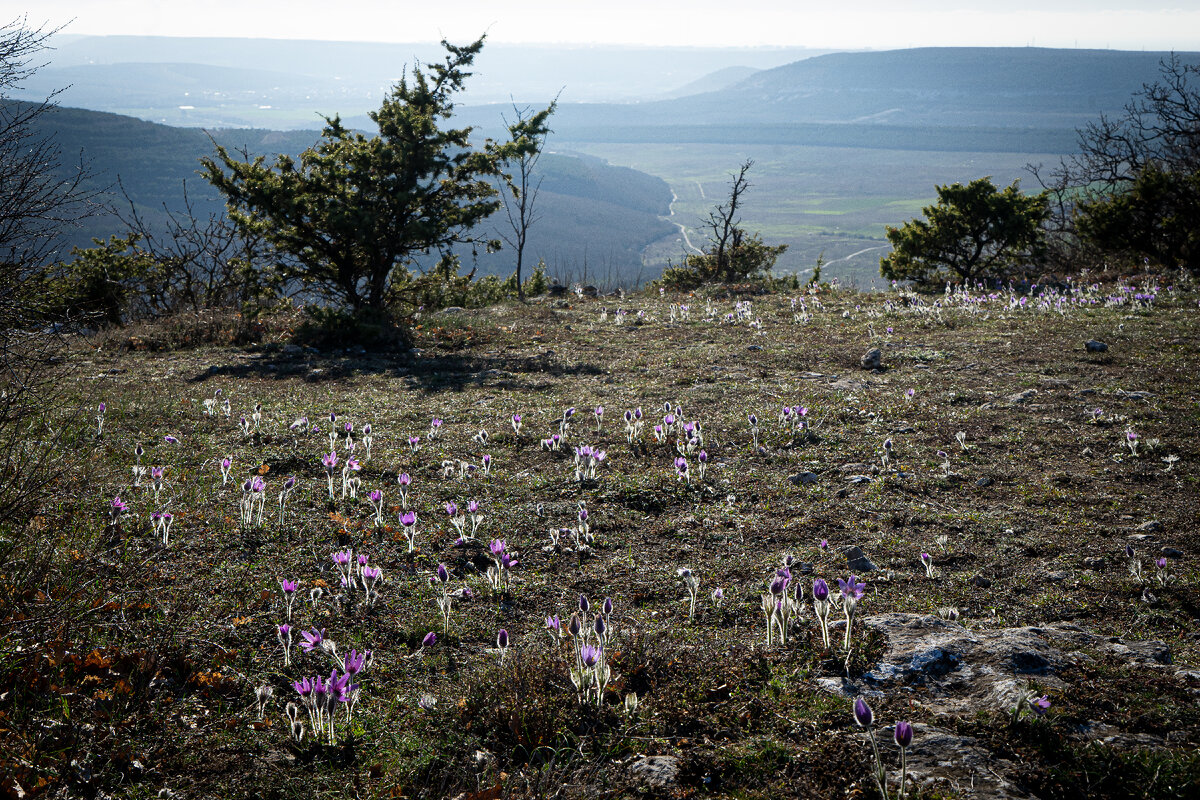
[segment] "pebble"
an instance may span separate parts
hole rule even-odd
[[[864,354],[860,360],[860,365],[862,369],[869,370],[876,370],[882,368],[882,351],[878,348],[871,348]]]
[[[1108,345],[1101,341],[1092,339],[1086,342],[1085,346],[1087,353],[1102,353],[1107,351]]]
[[[984,576],[977,574],[968,580],[968,583],[982,589],[990,588],[992,584],[991,580],[984,577]]]
[[[976,481],[976,486],[979,488],[985,488],[992,485],[995,481],[989,477],[982,477]]]
[[[819,481],[819,476],[811,472],[803,472],[789,476],[787,480],[794,485],[801,486],[816,485]]]
[[[1169,558],[1174,558],[1178,559],[1183,557],[1183,552],[1175,548],[1169,547],[1163,547],[1160,552],[1162,556]]]

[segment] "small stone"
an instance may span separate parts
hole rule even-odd
[[[1148,534],[1140,534],[1132,534],[1127,537],[1129,540],[1137,542],[1142,542],[1150,540],[1154,538],[1154,537]]]
[[[842,465],[838,468],[841,473],[855,473],[859,474],[871,472],[876,468],[871,465],[863,463],[847,463]]]
[[[290,343],[283,346],[281,352],[285,355],[297,355],[302,353],[303,349],[299,344]]]
[[[1139,525],[1137,529],[1138,531],[1149,532],[1159,532],[1163,530],[1163,524],[1157,520],[1150,520]]]
[[[787,480],[794,485],[801,486],[816,485],[819,481],[819,476],[811,472],[803,472],[789,476]]]
[[[871,348],[864,354],[860,360],[860,365],[862,369],[869,370],[876,370],[882,368],[882,351],[878,348]]]
[[[1102,353],[1107,351],[1108,345],[1105,343],[1095,339],[1085,342],[1085,348],[1088,353]]]
[[[861,573],[873,571],[877,569],[876,565],[866,556],[860,547],[856,546],[849,546],[841,551],[846,558],[848,567],[852,572]]]
[[[441,313],[447,315],[451,315],[460,313],[464,311],[464,308],[459,306],[452,306],[444,308]]]
[[[1062,571],[1053,571],[1047,573],[1045,577],[1048,582],[1056,583],[1065,581],[1070,577],[1068,572]]]
[[[847,480],[850,484],[861,484],[870,483],[872,479],[868,476],[864,475],[850,475]]]
[[[762,351],[762,346],[754,344],[748,346],[747,349],[749,351]]]
[[[1183,552],[1175,548],[1163,546],[1160,551],[1161,555],[1164,557],[1177,559],[1183,557]]]
[[[1094,558],[1087,558],[1083,559],[1083,565],[1085,569],[1096,571],[1103,571],[1106,566],[1106,560],[1102,557],[1098,557]]]
[[[680,768],[678,758],[671,756],[649,756],[635,759],[629,766],[630,773],[636,780],[652,788],[663,789],[674,787],[677,783]]]
[[[1008,403],[1012,405],[1017,405],[1026,403],[1037,394],[1037,390],[1030,388],[1016,394],[1012,395],[1008,398]]]
[[[835,493],[835,497],[838,499],[845,499],[848,495],[848,489],[842,488]]]
[[[969,579],[968,583],[979,588],[984,589],[990,588],[992,584],[991,580],[981,575],[977,574]]]
[[[990,477],[982,477],[976,481],[975,485],[979,488],[985,488],[991,486],[995,481]]]

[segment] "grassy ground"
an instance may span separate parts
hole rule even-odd
[[[817,678],[865,672],[885,646],[856,626],[851,652],[824,648],[810,611],[795,624],[789,644],[767,648],[759,595],[785,554],[813,566],[799,581],[847,577],[839,548],[857,543],[875,562],[861,614],[958,607],[964,624],[978,629],[1069,620],[1092,632],[1168,642],[1177,663],[1200,664],[1197,597],[1200,322],[1196,291],[1165,277],[1151,307],[1135,307],[1112,285],[1094,294],[1096,305],[1007,308],[1005,299],[933,308],[934,299],[821,291],[793,311],[790,296],[757,296],[745,321],[724,323],[734,299],[656,296],[621,301],[630,322],[615,324],[612,300],[506,306],[420,318],[411,355],[292,351],[278,323],[256,345],[158,349],[167,335],[161,326],[72,341],[59,385],[77,407],[106,402],[102,437],[89,413],[59,427],[62,471],[49,502],[27,527],[6,529],[0,553],[0,796],[249,797],[638,797],[625,764],[642,754],[678,755],[682,768],[673,797],[873,796],[868,749],[845,700],[817,689]],[[1200,725],[1195,688],[1166,673],[1149,678],[1120,666],[1084,662],[1043,720],[1011,726],[1000,707],[949,718],[895,696],[874,702],[878,719],[939,723],[1027,767],[1026,788],[1042,797],[1097,797],[1185,797],[1200,778]],[[299,630],[322,628],[342,652],[372,650],[353,720],[337,715],[338,744],[292,743],[283,710],[300,676],[328,674],[331,658],[299,649]],[[599,705],[581,705],[571,681],[572,654],[544,630],[547,615],[570,616],[582,596],[613,599],[607,659],[613,675]],[[374,439],[358,499],[329,498],[324,467],[330,411],[353,426],[360,459],[366,422]],[[708,473],[690,485],[676,477],[672,450],[649,435],[666,401],[703,426]],[[377,603],[341,589],[331,554],[349,548],[384,570]],[[541,448],[568,407],[577,408],[567,441],[607,450],[595,480],[575,481],[571,453]],[[1077,727],[1090,719],[1165,738],[1160,748],[1090,748]],[[443,504],[480,502],[482,543],[457,544]],[[584,502],[594,541],[588,554],[551,549],[548,529],[572,527]],[[1155,599],[1147,602],[1119,552],[1145,521],[1162,527],[1138,546]],[[485,576],[493,536],[520,553],[508,589],[495,590]],[[264,477],[267,499],[263,525],[239,522],[240,483]],[[877,465],[885,438],[894,441],[892,471],[862,485],[847,483],[842,464]],[[456,603],[446,632],[430,581],[439,563],[449,567],[449,590],[474,594]],[[290,667],[275,631],[287,617],[279,580],[299,581]],[[411,475],[409,502],[420,518],[411,554],[398,521],[397,473]],[[137,444],[143,467],[166,466],[162,491],[131,486]],[[777,417],[782,406],[805,405],[811,436],[784,431]],[[491,475],[443,478],[444,459],[480,464],[490,454]],[[1159,587],[1149,561],[1163,545],[1184,553],[1168,560],[1173,583]],[[630,446],[620,415],[640,406],[648,420],[644,437]],[[882,348],[885,370],[868,374],[857,362],[869,345]],[[152,511],[175,514],[168,545],[150,529]],[[281,526],[275,501],[286,476],[299,478]],[[694,619],[678,568],[691,568],[699,582]],[[376,529],[366,493],[382,489],[386,524]],[[258,430],[243,434],[238,420],[259,404]],[[130,505],[117,524],[106,523],[115,495]],[[671,322],[670,303],[690,304],[690,320]],[[287,429],[300,416],[323,430],[303,435]],[[932,552],[939,575],[927,579],[918,557]],[[254,700],[261,685],[275,693],[261,716]],[[813,487],[787,481],[806,470],[820,476]],[[1108,342],[1107,354],[1085,353],[1087,338]],[[501,627],[512,637],[503,659],[495,643]],[[220,461],[231,455],[231,483],[222,486]],[[1106,569],[1084,570],[1082,559],[1103,556]],[[758,451],[746,416],[761,418]],[[439,438],[428,439],[431,418],[444,419]],[[1128,429],[1139,434],[1137,456],[1126,447]],[[1030,388],[1037,393],[1015,406],[1007,398]],[[633,715],[621,704],[635,692],[641,702]],[[204,399],[217,397],[217,416],[204,414]],[[599,433],[592,408],[606,409]],[[923,796],[956,796],[945,786]]]

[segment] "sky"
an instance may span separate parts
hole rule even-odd
[[[849,0],[740,0],[599,0],[452,0],[444,5],[433,0],[206,0],[197,3],[159,0],[0,0],[0,24],[27,15],[29,24],[65,25],[63,33],[97,35],[230,36],[389,42],[469,41],[486,31],[491,42],[715,46],[801,46],[817,48],[894,48],[924,46],[1030,46],[1105,48],[1136,50],[1200,50],[1200,0]]]

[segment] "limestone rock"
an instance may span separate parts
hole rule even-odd
[[[864,354],[860,360],[860,365],[863,370],[876,370],[882,368],[882,351],[878,348],[871,348]]]
[[[678,757],[660,755],[640,757],[631,762],[628,768],[632,778],[638,783],[654,789],[668,789],[674,787],[677,783],[680,768]]]
[[[846,558],[848,567],[853,573],[862,573],[874,571],[877,567],[865,554],[859,546],[850,546],[841,551]]]
[[[1088,353],[1102,353],[1107,351],[1108,345],[1101,341],[1093,339],[1085,342],[1085,348]]]

